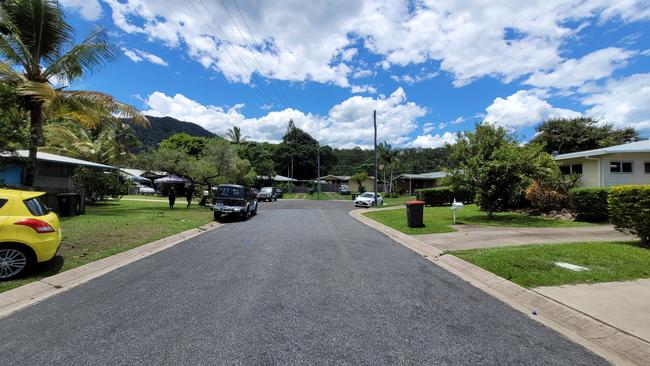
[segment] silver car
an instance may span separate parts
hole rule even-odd
[[[366,192],[356,197],[353,204],[357,207],[364,207],[368,208],[375,205],[374,195],[375,196],[374,192]],[[383,199],[381,194],[377,193],[376,196],[377,201],[377,205],[379,206],[383,205]]]

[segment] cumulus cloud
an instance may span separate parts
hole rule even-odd
[[[570,118],[580,116],[580,113],[572,110],[554,107],[540,96],[540,93],[534,90],[521,90],[505,98],[497,97],[491,105],[486,108],[486,115],[483,121],[514,129],[519,129],[523,127],[534,125],[542,121],[552,118]]]
[[[59,0],[59,3],[65,8],[73,9],[79,12],[80,15],[85,19],[90,21],[99,19],[102,13],[101,5],[98,0]]]
[[[552,71],[547,73],[541,72],[537,72],[531,75],[525,82],[525,84],[541,87],[568,88],[580,86],[586,82],[593,81],[608,77],[618,68],[625,66],[628,59],[638,52],[624,50],[620,48],[611,47],[598,50],[586,55],[579,59],[570,59],[563,62]]]
[[[148,109],[143,113],[154,116],[170,116],[181,120],[194,122],[209,130],[218,134],[223,134],[234,125],[240,127],[243,133],[254,140],[275,142],[280,141],[286,129],[288,121],[292,119],[298,127],[305,130],[322,143],[338,147],[371,146],[373,137],[372,118],[373,111],[377,110],[378,140],[401,145],[407,136],[417,127],[416,120],[426,113],[425,109],[412,102],[408,102],[403,88],[398,88],[389,96],[376,98],[361,96],[353,96],[333,106],[325,117],[290,108],[271,112],[259,118],[249,118],[243,114],[241,106],[227,107],[208,105],[204,105],[181,94],[170,96],[158,91],[151,94],[145,101]]]
[[[591,107],[587,110],[586,114],[594,117],[606,123],[611,123],[618,127],[634,127],[641,131],[650,132],[650,73],[636,74],[620,79],[614,79],[607,81],[603,87],[582,99],[582,104]]]
[[[356,94],[359,93],[377,94],[377,90],[375,87],[368,85],[356,86],[358,85],[352,85],[351,88],[351,92]]]
[[[433,61],[440,64],[440,69],[453,75],[455,86],[465,85],[480,77],[489,76],[508,82],[521,76],[536,73],[530,82],[549,83],[557,66],[563,70],[570,68],[577,60],[564,60],[560,55],[560,48],[586,26],[611,19],[627,22],[650,19],[650,7],[645,0],[610,1],[556,0],[523,3],[516,0],[481,1],[422,0],[408,7],[403,0],[335,0],[327,2],[311,2],[306,7],[302,1],[208,2],[199,1],[181,2],[170,0],[104,0],[111,9],[111,17],[116,26],[128,33],[139,34],[173,48],[181,48],[194,60],[204,66],[223,73],[229,80],[252,84],[254,75],[288,81],[311,81],[349,87],[349,77],[370,76],[355,65],[360,44],[380,59],[375,64],[384,69]],[[78,8],[90,18],[96,15],[97,1],[64,0],[68,7]],[[417,82],[417,76],[410,76],[413,82]]]
[[[408,147],[433,148],[441,147],[447,144],[452,144],[456,142],[457,138],[455,134],[446,131],[443,135],[438,134],[434,135],[430,134],[421,135],[417,136],[414,140],[408,143]]]
[[[125,55],[134,62],[140,62],[145,60],[151,63],[163,66],[168,66],[168,63],[160,57],[151,53],[137,49],[129,49],[122,47],[121,49]]]

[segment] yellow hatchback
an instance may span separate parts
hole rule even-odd
[[[50,260],[56,255],[61,243],[61,230],[59,220],[56,214],[49,211],[39,198],[45,192],[38,192],[4,189],[0,189],[0,281],[14,278],[27,272],[34,264]]]

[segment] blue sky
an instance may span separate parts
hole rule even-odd
[[[69,87],[105,91],[153,116],[167,115],[199,124],[220,135],[235,124],[253,140],[279,141],[290,118],[322,142],[339,147],[369,146],[372,140],[371,121],[372,111],[377,108],[380,138],[398,146],[435,147],[454,140],[454,132],[473,128],[474,124],[485,121],[509,127],[525,141],[533,135],[535,125],[548,118],[587,115],[619,127],[636,126],[644,136],[650,136],[650,5],[647,1],[551,0],[523,3],[515,0],[481,1],[331,1],[327,2],[215,0],[62,0],[63,7],[79,38],[98,26],[105,27],[119,52],[118,60],[92,76]]]

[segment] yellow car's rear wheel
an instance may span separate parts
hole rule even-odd
[[[29,267],[31,263],[31,259],[28,252],[18,246],[13,246],[1,247],[0,250],[0,280],[7,280],[18,276],[24,273]]]

